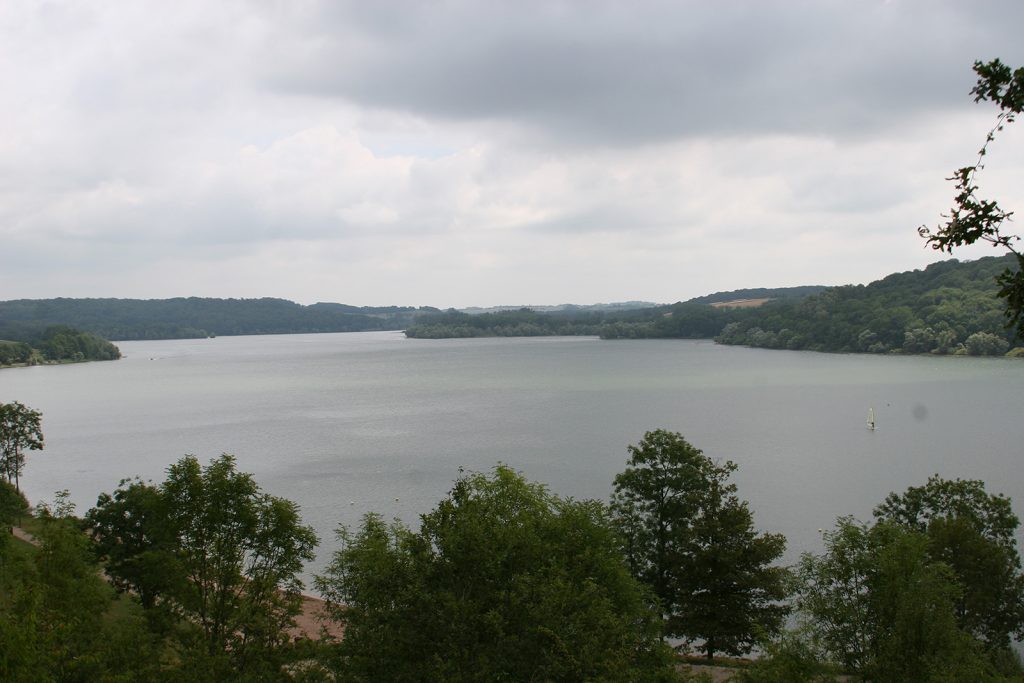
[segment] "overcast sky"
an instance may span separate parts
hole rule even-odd
[[[953,200],[949,172],[972,161],[996,115],[993,105],[972,103],[974,59],[1024,66],[1024,1],[949,0],[578,2],[197,1],[153,2],[3,0],[0,14],[0,299],[58,297],[280,297],[302,302],[452,306],[678,300],[734,288],[863,283],[939,260],[917,235],[918,225],[936,225]],[[980,184],[1006,208],[1024,212],[1024,124],[1018,122],[995,142]],[[961,258],[998,253],[977,248]]]

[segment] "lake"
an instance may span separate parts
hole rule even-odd
[[[409,340],[398,332],[235,337],[118,343],[126,358],[113,362],[0,370],[0,402],[17,400],[42,411],[46,450],[30,453],[21,485],[35,503],[66,487],[83,514],[101,491],[113,491],[121,478],[137,475],[160,482],[166,467],[188,452],[205,461],[226,451],[269,492],[297,501],[322,540],[316,571],[335,547],[332,530],[372,510],[413,523],[443,497],[461,468],[486,471],[502,461],[567,497],[608,499],[613,478],[625,465],[627,448],[654,427],[678,431],[712,458],[734,460],[740,496],[749,501],[758,529],[784,533],[790,541],[785,561],[821,547],[819,529],[831,527],[837,516],[851,514],[866,519],[889,492],[924,483],[929,475],[983,479],[991,491],[1011,495],[1018,515],[1024,502],[1024,362],[999,358],[842,355],[762,350],[679,340],[605,341],[583,337],[443,340]],[[868,408],[875,410],[877,430],[866,429]]]

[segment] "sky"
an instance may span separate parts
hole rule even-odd
[[[67,297],[280,297],[303,303],[330,301],[358,305],[475,306],[644,301],[667,303],[739,288],[862,284],[947,257],[926,247],[916,228],[938,225],[953,202],[952,170],[973,163],[997,112],[993,104],[972,102],[973,62],[999,58],[1012,67],[1024,66],[1024,1],[944,0],[499,1],[187,0],[3,0],[0,17],[0,299]],[[1024,211],[1024,120],[998,134],[978,182],[1006,209]],[[1000,252],[976,246],[955,255],[963,260]]]

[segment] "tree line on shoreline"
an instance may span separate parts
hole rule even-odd
[[[599,336],[603,339],[636,339],[659,338],[712,339],[719,343],[777,349],[837,352],[972,355],[1024,355],[1014,329],[1006,326],[1005,308],[991,285],[1012,260],[1012,255],[961,262],[951,260],[933,264],[922,270],[894,274],[868,285],[829,287],[814,286],[722,292],[670,305],[643,308],[603,307],[566,307],[561,310],[502,310],[476,314],[425,307],[359,307],[328,303],[305,306],[281,299],[219,299],[185,298],[163,300],[95,299],[23,300],[0,302],[0,341],[0,366],[35,362],[116,358],[116,348],[99,339],[146,339],[199,338],[222,335],[401,330],[410,338],[522,337],[527,336]],[[767,299],[763,305],[744,307],[729,304],[736,299]]]
[[[21,329],[13,331],[0,326],[0,367],[91,361],[114,360],[121,358],[120,351],[114,344],[94,334],[70,328],[63,325],[50,325],[41,329],[37,328]]]
[[[782,297],[773,290],[745,290],[653,308],[601,315],[571,316],[525,310],[471,316],[454,311],[424,316],[406,331],[407,336],[418,338],[566,335],[598,335],[603,339],[642,339],[659,338],[714,339],[717,343],[776,349],[871,353],[923,353],[961,355],[1001,355],[1023,343],[1007,325],[1004,307],[992,285],[1013,257],[988,257],[966,263],[950,260],[933,264],[922,270],[894,274],[870,284],[825,288],[794,288]],[[757,293],[771,300],[757,307],[727,306],[726,296],[744,300]]]
[[[738,683],[829,681],[842,672],[871,682],[1019,681],[1023,669],[1009,645],[1024,634],[1024,581],[1015,536],[1020,524],[1007,497],[988,493],[980,481],[938,478],[884,499],[870,523],[842,517],[823,535],[824,551],[804,554],[796,567],[780,567],[785,538],[756,530],[751,511],[730,479],[737,465],[712,459],[677,433],[654,429],[629,449],[625,469],[615,477],[610,502],[564,498],[501,463],[488,473],[460,471],[450,491],[414,528],[370,512],[355,526],[338,528],[339,547],[314,584],[345,631],[342,638],[295,637],[289,629],[299,609],[302,570],[319,542],[293,502],[267,494],[225,454],[204,465],[190,455],[169,466],[164,482],[124,480],[79,518],[63,493],[29,520],[41,543],[34,549],[0,533],[0,677],[5,680],[346,681],[700,681],[682,668],[670,644],[714,658],[760,650],[763,655],[735,673]],[[18,432],[18,414],[0,424],[6,480],[0,482],[0,521],[6,528],[25,516],[29,505],[14,484],[29,444]]]

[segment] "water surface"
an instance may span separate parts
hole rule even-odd
[[[400,332],[246,337],[121,343],[122,361],[0,371],[0,401],[19,400],[43,412],[46,450],[29,454],[23,485],[34,502],[66,487],[83,512],[122,478],[136,475],[161,481],[165,467],[188,452],[206,460],[227,451],[270,492],[295,500],[323,540],[318,568],[335,546],[331,530],[372,510],[413,523],[445,494],[460,469],[486,470],[503,461],[564,496],[608,499],[613,477],[625,466],[626,447],[656,427],[678,431],[713,458],[734,460],[740,467],[734,478],[760,529],[785,533],[791,543],[786,559],[820,548],[819,528],[830,527],[838,515],[852,514],[865,519],[888,492],[924,483],[930,474],[984,479],[990,490],[1010,494],[1020,515],[1024,496],[1021,460],[1024,437],[1024,362],[998,359],[842,355],[761,350],[677,340],[603,341],[591,338],[408,340]],[[874,407],[878,428],[872,433],[864,425],[869,407]]]

